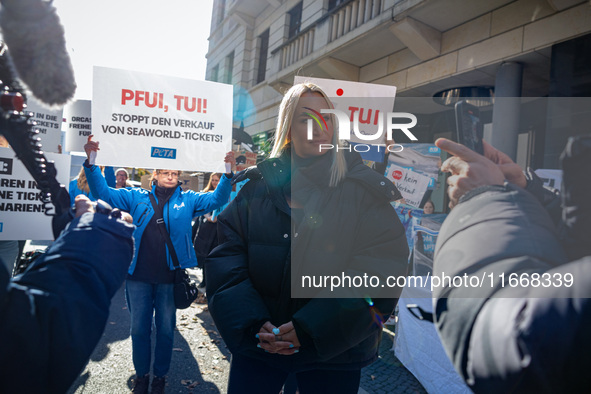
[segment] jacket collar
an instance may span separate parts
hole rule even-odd
[[[313,186],[320,187],[328,187],[329,179],[328,175],[332,161],[331,157],[327,154],[317,160],[305,163],[308,165],[293,169],[291,155],[288,150],[278,158],[268,159],[257,165],[264,179],[270,194],[274,200],[282,200],[286,206],[284,195],[285,191],[290,189],[292,182],[299,190],[303,187]],[[394,201],[403,197],[391,181],[363,164],[361,157],[358,153],[345,151],[345,157],[348,170],[345,178],[359,183],[378,198],[388,201]]]
[[[179,182],[178,183],[174,191],[173,193],[172,191],[171,197],[172,199],[172,196],[179,194],[182,192],[182,188],[180,187],[182,184],[183,183]],[[156,186],[155,182],[152,186],[151,193],[155,195],[156,196]]]

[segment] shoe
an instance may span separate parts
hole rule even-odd
[[[163,394],[165,391],[166,377],[155,377],[152,382],[151,390],[151,394]]]
[[[131,391],[134,393],[147,394],[148,394],[150,376],[151,375],[147,374],[142,377],[136,377]]]
[[[207,304],[207,299],[205,294],[203,293],[199,293],[198,298],[197,296],[196,303],[199,304]]]

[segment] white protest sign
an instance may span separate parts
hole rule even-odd
[[[158,168],[194,171],[225,172],[224,155],[231,150],[232,138],[232,102],[233,86],[207,81],[201,81],[100,67],[94,67],[92,111],[92,128],[94,139],[101,144],[95,163],[114,166]]]
[[[544,185],[561,191],[562,183],[562,170],[552,169],[537,169],[535,171],[536,175],[540,177],[543,181]]]
[[[53,239],[51,223],[52,217],[44,214],[43,204],[40,200],[40,192],[34,180],[21,162],[10,148],[0,148],[0,240],[21,240],[25,239],[36,240],[49,240]],[[47,159],[54,162],[57,172],[58,182],[67,185],[70,166],[70,156],[52,153],[45,153]]]
[[[393,182],[401,193],[407,204],[418,208],[430,182],[430,178],[405,168],[390,163],[386,171],[386,177]]]
[[[42,143],[44,152],[58,152],[58,146],[61,141],[61,128],[63,117],[63,109],[48,109],[31,95],[27,95],[27,106],[25,111],[34,113],[32,118],[36,123],[36,128],[39,132],[38,136]]]
[[[91,100],[77,100],[65,106],[64,111],[64,117],[65,121],[64,125],[65,137],[65,151],[70,152],[84,152],[84,146],[87,141],[87,137],[92,134],[91,104]]]
[[[295,84],[307,82],[313,83],[319,86],[331,100],[335,109],[344,112],[349,118],[351,122],[351,142],[367,144],[383,144],[386,139],[385,115],[393,110],[396,91],[396,86],[372,84],[347,81],[296,76],[293,80]],[[360,134],[367,137],[361,138],[355,130],[356,125]],[[355,125],[353,121],[357,115],[359,120]],[[382,126],[382,134],[377,132]],[[370,138],[375,134],[376,138]]]

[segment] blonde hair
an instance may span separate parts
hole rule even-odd
[[[85,175],[84,167],[81,167],[77,179],[77,185],[78,189],[87,193],[91,193],[89,188],[87,179]]]
[[[317,85],[306,81],[305,83],[297,84],[288,90],[284,96],[280,105],[273,148],[269,157],[276,158],[282,155],[285,150],[290,148],[290,133],[291,125],[294,113],[300,98],[305,93],[319,93],[326,101],[330,109],[333,108],[330,100],[322,89]],[[329,186],[333,187],[343,180],[347,172],[347,166],[342,148],[331,152],[333,160],[330,170],[330,175]],[[338,125],[334,121],[334,130],[332,144],[340,148],[342,146],[338,139]]]
[[[203,192],[208,192],[216,189],[212,188],[212,180],[214,176],[217,176],[220,181],[223,174],[221,173],[212,173],[209,178],[208,184],[206,186],[202,191]]]

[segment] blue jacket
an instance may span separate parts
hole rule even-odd
[[[178,187],[163,208],[163,216],[180,264],[181,268],[189,268],[198,265],[191,237],[192,231],[192,218],[211,211],[228,202],[231,190],[231,183],[229,178],[222,176],[219,185],[213,193],[198,193],[191,190],[185,191]],[[134,223],[137,227],[134,236],[136,243],[133,261],[129,269],[129,275],[134,272],[145,228],[154,214],[154,210],[151,204],[148,191],[140,188],[118,189],[108,187],[104,177],[103,177],[98,166],[84,167],[92,194],[117,208],[127,211],[132,215]],[[170,270],[175,269],[167,248],[167,260]],[[154,186],[151,192],[154,193]]]

